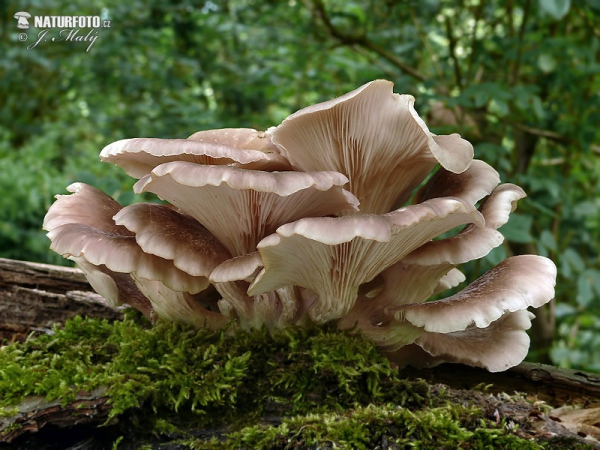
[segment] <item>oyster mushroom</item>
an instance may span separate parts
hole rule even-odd
[[[148,175],[139,180],[134,188],[137,193],[149,191],[168,201],[200,222],[235,256],[241,256],[256,251],[256,244],[265,236],[274,232],[278,226],[303,217],[318,216],[338,213],[345,210],[356,210],[358,202],[353,196],[342,188],[348,181],[342,174],[334,172],[267,172],[220,166],[205,166],[184,162],[172,162],[158,166]]]
[[[313,291],[318,299],[309,309],[310,318],[319,324],[342,317],[351,309],[358,295],[358,286],[367,282],[417,248],[437,236],[457,226],[472,223],[483,226],[483,219],[474,206],[456,198],[431,199],[421,204],[403,208],[384,215],[357,215],[334,218],[307,218],[279,227],[276,233],[265,238],[257,245],[264,267],[250,286],[248,293],[254,295],[288,285],[298,285]]]
[[[44,224],[55,250],[78,263],[94,287],[112,303],[129,302],[149,316],[187,323],[203,328],[221,328],[234,319],[240,328],[266,327],[272,329],[291,324],[334,322],[341,329],[354,328],[374,340],[391,358],[402,364],[433,365],[443,361],[458,362],[498,371],[519,363],[527,353],[532,315],[526,309],[542,306],[553,298],[556,269],[551,260],[533,255],[511,257],[455,295],[431,302],[430,297],[466,280],[458,265],[486,255],[504,240],[499,230],[525,193],[516,185],[500,184],[499,174],[486,163],[473,159],[473,146],[458,135],[435,136],[414,110],[414,97],[392,93],[392,83],[378,79],[336,99],[302,109],[268,132],[245,129],[204,130],[186,139],[135,139],[118,141],[103,149],[101,159],[118,164],[137,179],[135,193],[153,192],[171,205],[137,204],[125,208],[93,188],[79,184],[70,186],[71,196],[60,196],[47,214]],[[463,227],[450,237],[439,236],[457,227]],[[439,165],[439,169],[424,183],[424,179]]]
[[[239,131],[228,129],[224,130],[213,130],[196,133],[188,139],[172,139],[138,138],[119,140],[105,147],[99,156],[103,161],[119,165],[129,175],[138,179],[148,174],[156,167],[161,164],[174,161],[183,161],[209,165],[228,165],[250,169],[273,171],[278,170],[291,170],[290,166],[286,159],[280,156],[267,137],[261,137],[256,130],[243,129]]]
[[[147,252],[137,243],[135,233],[113,221],[113,216],[121,214],[121,219],[134,229],[140,224],[131,218],[136,213],[154,211],[153,221],[140,228],[142,239],[147,249],[152,247],[152,237],[147,228],[156,232],[161,226],[168,229],[173,223],[173,211],[167,213],[163,206],[135,205],[123,213],[122,207],[110,197],[93,187],[80,183],[75,183],[66,189],[74,194],[58,197],[46,216],[44,226],[52,243],[51,248],[62,255],[74,260],[87,275],[91,284],[105,295],[112,303],[125,302],[137,307],[149,315],[149,304],[165,298],[166,288],[181,293],[195,294],[204,290],[209,286],[208,277],[210,270],[230,255],[210,235],[196,236],[184,244],[193,249],[195,259],[183,267],[193,273],[188,273],[176,267],[173,261],[155,254],[165,250],[163,242],[155,246],[154,253]],[[201,277],[195,273],[198,259],[208,255],[214,259]],[[154,297],[148,294],[153,290],[140,285],[146,281],[163,283],[166,287]],[[185,223],[185,218],[179,217],[178,225]],[[180,226],[179,236],[184,233]],[[163,237],[168,234],[163,228]],[[181,258],[175,258],[179,263]]]
[[[414,98],[409,95],[393,94],[393,83],[383,80],[376,80],[338,98],[305,108],[289,116],[273,132],[273,142],[296,170],[309,171],[332,170],[343,173],[349,180],[349,189],[360,201],[360,213],[388,213],[396,205],[401,205],[409,198],[412,191],[433,169],[438,163],[451,172],[460,173],[467,169],[473,156],[473,146],[458,135],[436,136],[429,131],[414,109]]]

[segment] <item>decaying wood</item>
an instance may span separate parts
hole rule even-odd
[[[407,368],[402,370],[402,374],[412,378],[422,378],[432,382],[443,383],[458,389],[471,389],[477,386],[490,385],[491,392],[504,392],[511,393],[515,391],[524,392],[555,405],[572,404],[584,404],[600,402],[600,374],[587,373],[582,371],[560,368],[547,365],[524,362],[504,372],[491,373],[483,369],[454,364],[443,364],[430,369],[418,369]]]
[[[105,424],[110,411],[109,398],[105,394],[107,388],[101,387],[90,393],[80,392],[74,400],[63,405],[61,400],[47,401],[42,397],[36,396],[29,397],[18,407],[16,413],[7,418],[0,418],[0,443],[10,443],[18,437],[28,433],[35,433],[47,425],[52,425],[62,428],[85,424]]]
[[[444,364],[431,369],[402,369],[402,375],[408,378],[424,378],[433,384],[443,383],[461,395],[472,396],[496,394],[503,395],[521,392],[529,398],[544,401],[556,409],[548,413],[535,410],[534,406],[522,408],[528,421],[540,427],[540,433],[582,436],[600,439],[600,375],[539,364],[523,363],[505,372],[492,374],[484,370],[460,365]],[[123,317],[121,311],[107,305],[104,299],[92,291],[82,272],[77,269],[19,261],[0,259],[0,338],[17,339],[24,337],[33,330],[42,331],[77,315],[106,318],[113,320]],[[22,435],[39,430],[49,424],[59,427],[72,427],[83,424],[105,423],[110,409],[104,387],[90,393],[79,393],[73,401],[63,405],[60,400],[48,402],[41,397],[29,397],[15,411],[13,416],[0,419],[0,443],[7,443]],[[491,416],[501,418],[515,415],[515,409],[506,409],[494,400]],[[482,386],[486,386],[484,394],[480,393]]]
[[[94,292],[81,271],[73,268],[4,259],[0,258],[0,342],[5,339],[9,341],[22,340],[32,331],[49,329],[56,323],[63,323],[69,318],[79,315],[114,320],[122,317],[120,310],[110,307],[103,298]]]
[[[539,401],[543,402],[552,409],[545,413],[529,408],[528,419],[534,429],[545,435],[577,436],[584,438],[584,442],[600,449],[600,375],[576,370],[560,368],[542,364],[524,362],[504,372],[491,373],[486,370],[457,364],[443,364],[433,368],[423,369],[403,368],[401,373],[408,378],[422,378],[431,383],[441,383],[455,389],[470,391],[484,390],[491,394],[508,394],[523,393],[532,405]],[[509,414],[502,414],[502,408],[499,408],[501,418]]]

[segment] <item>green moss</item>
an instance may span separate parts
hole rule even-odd
[[[249,427],[227,436],[227,440],[195,441],[189,446],[196,450],[239,449],[284,449],[311,448],[368,449],[377,447],[386,448],[393,443],[399,448],[423,449],[436,448],[489,449],[512,449],[516,450],[541,449],[543,445],[520,438],[489,422],[480,420],[476,424],[464,425],[469,423],[468,416],[476,415],[481,417],[481,411],[476,408],[468,408],[450,405],[414,411],[391,404],[375,406],[358,407],[342,415],[333,413],[313,414],[286,419],[280,426],[274,427],[259,426]]]
[[[386,442],[401,448],[535,449],[540,448],[578,448],[571,442],[562,447],[527,441],[486,418],[480,409],[450,402],[443,392],[432,396],[426,382],[403,380],[372,343],[358,336],[325,327],[308,329],[290,328],[271,334],[266,330],[209,332],[164,322],[152,327],[134,314],[121,323],[79,318],[69,320],[63,328],[20,344],[12,344],[0,349],[0,415],[9,415],[27,396],[40,395],[68,403],[79,392],[105,387],[112,408],[109,415],[122,417],[117,432],[128,436],[122,444],[132,449],[157,439],[170,442],[177,448],[185,447],[202,449],[231,448],[265,449],[314,448],[373,448]],[[227,433],[220,441],[193,440],[189,431],[212,427]],[[279,426],[262,425],[260,419],[268,416],[284,417]]]
[[[158,413],[162,410],[175,411],[183,409],[190,411],[205,424],[228,423],[251,419],[266,412],[266,408],[295,414],[346,408],[356,403],[361,404],[388,400],[401,405],[422,404],[427,398],[426,383],[402,381],[373,344],[358,337],[324,328],[302,329],[292,327],[272,336],[267,330],[231,333],[197,330],[164,322],[152,327],[131,319],[112,323],[97,320],[76,318],[50,336],[41,336],[21,344],[8,345],[0,351],[0,407],[8,407],[20,404],[27,395],[43,395],[49,400],[58,399],[68,402],[80,391],[91,391],[101,386],[107,386],[107,394],[111,399],[111,416],[145,405]]]

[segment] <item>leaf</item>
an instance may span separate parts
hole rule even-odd
[[[577,314],[577,309],[573,306],[569,304],[561,302],[556,303],[555,315],[556,313],[556,318],[560,320],[570,316],[575,316],[573,315]]]
[[[508,104],[504,100],[494,99],[490,102],[490,111],[497,114],[498,116],[503,117],[508,115],[509,113],[509,109]]]
[[[587,0],[587,4],[592,8],[598,10],[600,10],[600,0]]]
[[[574,269],[579,272],[583,271],[585,268],[585,263],[581,257],[573,248],[569,247],[563,253],[563,257],[564,261],[570,265]]]
[[[594,276],[597,271],[591,270],[586,270],[579,275],[577,282],[577,293],[576,300],[579,305],[583,307],[588,307],[595,296],[592,288],[592,284],[594,281]]]
[[[508,223],[500,228],[499,230],[504,236],[507,241],[518,243],[529,243],[533,242],[533,238],[530,232],[533,220],[532,216],[516,214],[512,214]]]
[[[539,55],[538,60],[538,66],[543,72],[548,73],[553,71],[556,67],[557,63],[555,58],[551,55],[547,53],[543,53]]]
[[[540,11],[549,15],[558,20],[562,19],[568,12],[570,8],[571,0],[538,0]]]
[[[545,247],[550,250],[555,251],[557,250],[557,244],[554,236],[550,231],[546,230],[543,230],[540,236],[539,242]]]

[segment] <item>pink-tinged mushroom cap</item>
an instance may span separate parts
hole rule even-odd
[[[465,330],[470,327],[485,328],[507,313],[526,309],[530,307],[537,308],[550,301],[554,296],[554,287],[557,273],[555,265],[548,258],[532,255],[522,255],[508,258],[457,294],[444,299],[422,303],[406,305],[395,309],[393,313],[396,320],[409,322],[415,326],[434,333],[449,333]]]
[[[271,150],[267,152],[256,149],[247,149],[219,143],[217,139],[210,139],[206,141],[192,140],[198,133],[189,139],[171,139],[139,138],[119,140],[109,145],[102,150],[100,157],[103,161],[119,165],[129,175],[138,179],[149,173],[152,169],[161,164],[173,161],[184,161],[199,164],[222,165],[229,165],[251,169],[272,171],[279,170],[291,170],[290,164],[278,152]],[[259,147],[257,143],[249,142],[248,146]],[[233,143],[231,138],[222,139],[229,144]],[[216,134],[219,130],[213,130],[212,135]]]
[[[84,273],[92,288],[106,300],[109,305],[114,306],[118,306],[125,303],[135,308],[140,311],[150,320],[155,316],[150,302],[139,290],[129,275],[111,271],[104,266],[96,266],[90,263],[83,257],[70,257]]]
[[[281,226],[276,233],[265,238],[258,245],[264,267],[250,286],[248,293],[254,295],[288,285],[298,285],[313,291],[318,297],[309,310],[310,318],[319,324],[342,317],[352,308],[357,297],[359,285],[369,281],[419,246],[454,227],[468,223],[484,224],[481,215],[473,206],[459,199],[444,198],[431,200],[418,205],[409,206],[384,215],[358,215],[333,218],[307,218]]]
[[[516,207],[516,202],[525,195],[521,188],[507,183],[497,187],[479,209],[486,221],[485,227],[478,227],[472,224],[467,225],[463,231],[453,237],[429,242],[418,248],[381,274],[385,283],[380,294],[371,300],[369,311],[375,319],[379,317],[384,309],[407,304],[424,302],[433,295],[448,287],[452,287],[463,281],[464,277],[454,266],[485,256],[494,248],[501,244],[504,238],[496,229],[507,222],[511,211]],[[461,195],[462,189],[458,183],[456,191],[449,189],[447,193],[453,193],[473,204],[475,198]],[[453,274],[452,280],[446,278]]]
[[[359,201],[341,187],[348,182],[346,177],[336,172],[264,172],[221,166],[204,166],[183,162],[172,162],[157,167],[147,176],[142,178],[134,187],[136,192],[150,191],[192,216],[208,229],[235,257],[255,252],[257,243],[265,236],[274,232],[278,226],[302,217],[319,216],[338,213],[347,210],[355,210]]]
[[[489,195],[500,182],[500,178],[498,172],[485,162],[478,160],[473,160],[470,165],[464,172],[458,173],[454,173],[441,167],[416,194],[413,203],[420,203],[431,198],[442,197],[458,197],[463,199],[472,204],[474,204],[483,198]]]
[[[333,170],[343,173],[350,181],[349,189],[359,200],[361,213],[387,213],[395,205],[404,203],[410,196],[411,191],[427,176],[438,162],[447,170],[457,173],[466,170],[473,158],[473,146],[458,135],[438,136],[431,134],[414,109],[414,98],[409,95],[393,94],[393,82],[376,80],[338,98],[305,108],[288,117],[273,133],[273,141],[295,169],[306,171]]]
[[[415,344],[423,349],[426,353],[420,355],[413,353],[410,357],[400,361],[403,352],[401,348],[395,358],[392,353],[392,360],[420,367],[431,367],[444,362],[460,363],[478,367],[482,367],[492,372],[502,371],[521,363],[528,353],[530,340],[525,330],[529,329],[534,315],[526,310],[522,310],[506,314],[485,328],[470,327],[464,330],[445,334],[428,332],[423,333],[415,340]]]
[[[404,263],[409,264],[418,264],[424,266],[444,265],[449,264],[453,266],[483,257],[503,242],[504,237],[497,229],[508,221],[510,213],[516,208],[518,200],[526,196],[525,192],[518,186],[511,184],[504,184],[495,188],[491,195],[481,204],[480,211],[485,219],[485,227],[475,227],[469,224],[456,236],[431,242],[419,248],[405,258]]]
[[[50,231],[66,224],[77,224],[86,225],[104,230],[108,233],[118,234],[122,236],[134,236],[126,228],[115,224],[113,216],[121,210],[121,205],[103,192],[91,186],[81,183],[73,183],[65,189],[74,195],[57,195],[56,200],[45,216],[43,224],[43,229]]]
[[[95,188],[80,183],[76,183],[66,188],[74,194],[60,197],[50,209],[44,221],[44,226],[48,231],[47,235],[52,242],[51,249],[66,257],[83,258],[94,266],[104,266],[111,271],[123,273],[135,273],[144,278],[164,281],[166,285],[175,290],[196,293],[206,289],[209,283],[207,278],[192,276],[175,267],[173,262],[157,256],[145,253],[136,242],[133,233],[123,226],[115,224],[112,218],[113,213],[121,208],[113,199]],[[111,214],[107,219],[106,213]]]
[[[243,280],[248,282],[252,281],[258,272],[263,267],[259,252],[254,252],[250,254],[236,257],[225,261],[216,267],[211,273],[209,278],[212,283],[219,283]]]
[[[50,248],[65,257],[84,257],[87,261],[96,266],[103,265],[115,272],[137,274],[141,277],[149,279],[160,280],[172,289],[192,293],[197,293],[207,288],[209,284],[207,278],[192,276],[175,267],[172,261],[145,253],[137,244],[134,237],[114,234],[85,225],[75,224],[67,224],[52,230],[47,234],[52,243]]]
[[[179,213],[168,206],[149,203],[139,203],[125,207],[114,216],[114,220],[117,225],[122,225],[135,234],[136,242],[146,254],[155,255],[168,260],[172,260],[175,267],[191,275],[196,276],[208,277],[215,267],[230,257],[229,253],[213,235],[193,218],[187,215]]]
[[[205,130],[193,134],[187,139],[210,144],[217,144],[237,149],[250,150],[257,150],[266,153],[273,153],[278,154],[279,152],[276,146],[272,143],[271,138],[268,132],[247,128],[225,128],[221,129]]]

